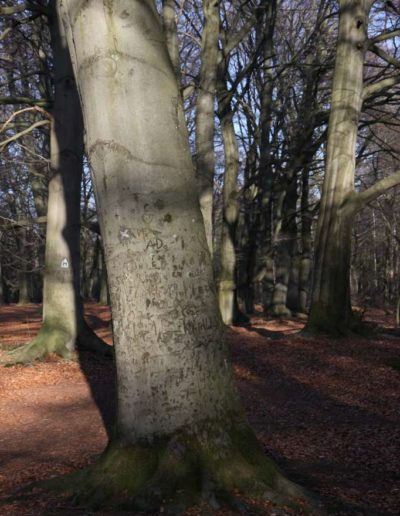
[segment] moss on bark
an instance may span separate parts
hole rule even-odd
[[[132,510],[154,511],[163,507],[167,513],[176,514],[199,502],[205,502],[216,508],[219,503],[235,504],[235,492],[246,496],[304,509],[304,502],[311,513],[319,513],[317,505],[304,490],[284,477],[274,462],[266,457],[257,442],[253,433],[241,418],[239,423],[226,426],[220,422],[206,422],[194,427],[187,427],[169,435],[126,445],[116,440],[111,443],[97,462],[83,471],[64,477],[57,478],[40,484],[41,488],[57,490],[71,494],[79,505],[96,509],[107,507]]]
[[[77,348],[94,352],[102,356],[109,357],[113,357],[113,352],[112,348],[99,338],[85,322],[82,323],[77,339],[73,338],[60,324],[51,324],[44,322],[36,337],[29,343],[18,347],[12,350],[8,353],[3,361],[4,366],[10,366],[20,364],[29,364],[36,360],[40,360],[48,355],[53,353],[58,355],[65,359],[70,359]]]

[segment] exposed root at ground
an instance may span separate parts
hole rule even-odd
[[[28,364],[37,360],[41,360],[48,355],[53,353],[58,355],[65,359],[73,359],[73,352],[77,349],[81,349],[91,351],[101,356],[109,358],[113,357],[113,348],[100,339],[90,327],[84,322],[79,333],[76,343],[67,332],[61,329],[52,327],[44,323],[35,338],[29,343],[18,347],[8,352],[2,362],[3,365],[8,367],[19,364]]]
[[[285,478],[274,463],[264,455],[249,427],[244,422],[225,431],[221,425],[207,423],[194,429],[179,431],[170,436],[125,446],[117,442],[110,445],[96,463],[80,472],[41,483],[38,487],[69,493],[78,505],[94,509],[109,507],[131,510],[152,511],[162,508],[165,513],[176,514],[195,504],[204,503],[216,508],[222,503],[237,507],[235,492],[253,499],[264,500],[294,508],[299,513],[322,514],[322,511],[305,490]]]

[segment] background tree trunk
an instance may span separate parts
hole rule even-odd
[[[202,36],[201,63],[196,110],[196,168],[200,194],[200,204],[205,226],[207,241],[211,254],[213,254],[213,197],[215,164],[214,147],[215,117],[215,107],[217,80],[219,27],[220,21],[218,0],[203,0],[204,23]]]
[[[84,347],[106,353],[110,353],[110,348],[98,338],[86,325],[83,314],[83,305],[80,294],[80,191],[83,161],[83,124],[79,99],[66,42],[55,15],[50,21],[51,37],[54,59],[54,74],[55,94],[50,137],[51,170],[52,174],[49,184],[43,295],[43,321],[40,331],[31,343],[9,353],[9,363],[17,363],[28,362],[52,352],[69,357],[79,339]]]
[[[340,9],[339,28],[328,135],[326,163],[316,241],[314,277],[311,307],[308,328],[321,330],[330,333],[345,333],[351,321],[350,278],[351,236],[353,217],[344,211],[346,203],[354,192],[355,154],[359,118],[363,97],[363,66],[366,48],[369,9],[372,2],[364,0],[340,0]]]
[[[233,118],[234,114],[231,107],[231,96],[222,77],[219,81],[218,94],[218,114],[220,121],[223,140],[225,169],[223,189],[223,211],[222,232],[220,256],[219,289],[219,305],[223,322],[228,326],[238,321],[240,312],[238,304],[236,276],[237,272],[236,265],[236,232],[239,214],[238,195],[239,153],[237,141],[234,129]]]

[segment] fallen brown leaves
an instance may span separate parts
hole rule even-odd
[[[399,464],[400,450],[400,371],[392,366],[400,357],[400,339],[387,337],[367,339],[306,339],[295,334],[302,326],[301,321],[270,321],[255,316],[250,326],[233,328],[226,333],[239,386],[250,421],[267,453],[276,460],[289,477],[322,497],[325,505],[332,514],[354,514],[387,515],[400,513]],[[84,514],[59,497],[35,490],[24,498],[8,499],[15,489],[34,481],[73,471],[93,461],[105,446],[113,415],[114,378],[109,362],[99,360],[82,353],[75,362],[63,362],[54,357],[33,366],[0,369],[0,514],[15,516],[44,514],[55,509],[61,514]],[[8,347],[30,340],[40,326],[40,307],[33,305],[22,307],[13,305],[0,308],[0,343]],[[88,321],[104,339],[111,340],[108,309],[90,303],[86,308]],[[377,309],[367,315],[390,331],[394,317]],[[263,514],[295,514],[287,508],[278,508],[266,503],[256,508]],[[236,513],[223,508],[210,510],[212,515]],[[204,508],[196,507],[186,513],[192,515],[198,514]]]

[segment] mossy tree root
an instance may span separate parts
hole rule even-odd
[[[6,366],[10,366],[20,364],[28,364],[42,359],[49,354],[53,353],[58,355],[65,359],[71,359],[76,348],[82,349],[94,352],[100,356],[109,357],[113,357],[113,348],[107,344],[101,339],[84,323],[75,342],[68,332],[57,327],[53,327],[44,323],[35,338],[29,343],[18,347],[8,352],[2,362]]]
[[[4,365],[9,366],[19,364],[26,364],[43,358],[50,353],[54,353],[66,359],[71,358],[74,347],[74,343],[66,331],[50,327],[44,324],[35,338],[29,343],[18,347],[8,352],[5,359],[3,361]]]
[[[236,505],[235,492],[253,499],[268,500],[276,504],[291,506],[296,510],[317,514],[321,513],[313,499],[301,488],[285,478],[274,463],[264,455],[248,426],[242,423],[240,427],[233,426],[227,431],[218,425],[207,423],[199,427],[181,430],[172,435],[126,446],[117,441],[112,442],[96,463],[80,472],[41,483],[39,487],[67,492],[73,497],[74,502],[84,507],[95,509],[110,507],[128,510],[155,511],[161,508],[167,513],[178,514],[193,505],[203,502],[217,508],[220,503]]]

